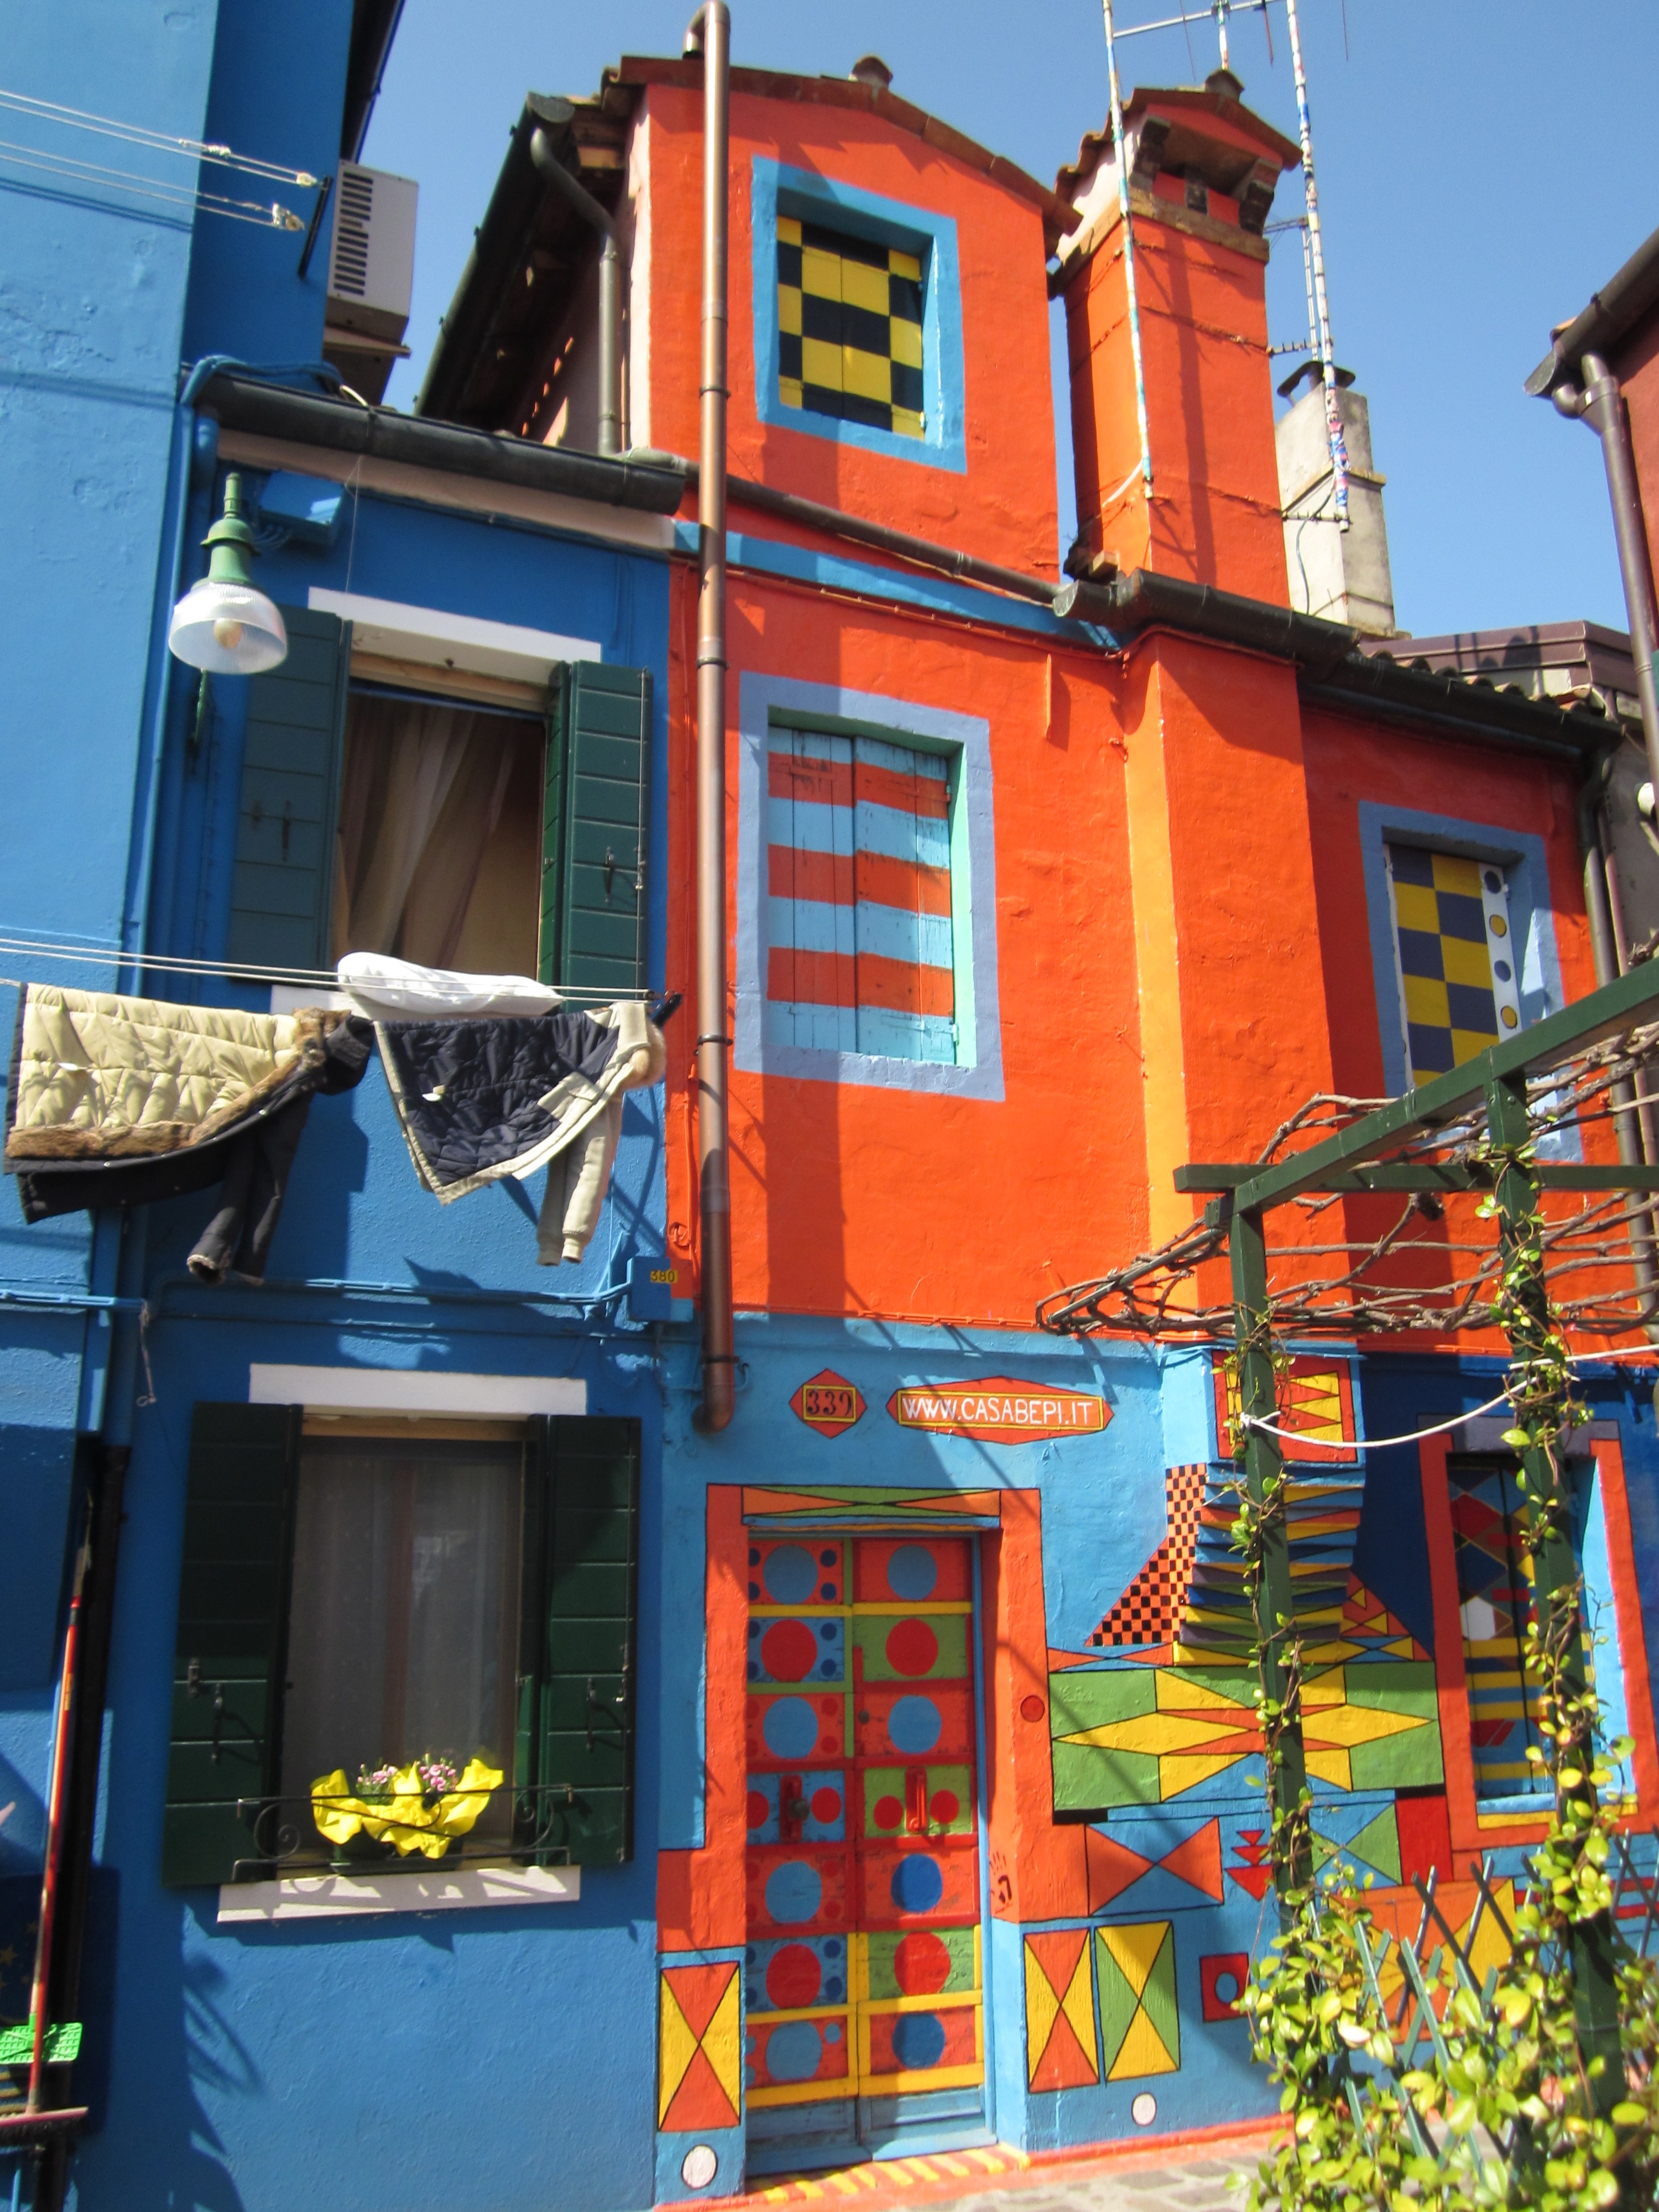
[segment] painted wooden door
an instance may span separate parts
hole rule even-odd
[[[757,1536],[750,1547],[748,1650],[747,2003],[745,2060],[751,2173],[982,2138],[984,2059],[971,1546],[967,1539],[929,1539],[906,1533],[888,1536]]]

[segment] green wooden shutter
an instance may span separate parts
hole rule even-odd
[[[234,1881],[238,1861],[252,1861],[253,1833],[236,1810],[237,1800],[273,1795],[277,1786],[282,1688],[285,1667],[295,1493],[301,1417],[298,1407],[204,1403],[196,1407],[191,1434],[174,1669],[161,1880],[174,1887]]]
[[[556,979],[561,986],[619,995],[647,988],[647,869],[648,856],[651,732],[650,672],[579,662],[568,670],[562,772],[562,849],[557,871],[560,889]]]
[[[289,641],[289,656],[278,667],[249,679],[246,729],[227,953],[229,963],[310,969],[331,967],[330,921],[338,790],[349,654],[349,626],[332,614],[283,608]]]
[[[640,1431],[636,1421],[551,1417],[542,1429],[545,1638],[540,1657],[538,1779],[553,1792],[546,1857],[576,1865],[613,1865],[632,1857],[635,1704],[635,1627],[638,1554]]]
[[[561,929],[562,915],[565,842],[565,772],[568,750],[567,721],[570,702],[570,688],[564,669],[554,670],[546,719],[546,733],[538,975],[542,982],[556,986],[561,974]]]

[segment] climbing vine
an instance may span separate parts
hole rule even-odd
[[[1340,1867],[1319,1880],[1310,1872],[1307,1790],[1282,1807],[1284,1738],[1301,1682],[1293,1625],[1261,1620],[1258,1606],[1267,1546],[1284,1507],[1284,1472],[1253,1498],[1242,1482],[1234,1531],[1255,1612],[1259,1707],[1274,1812],[1274,1864],[1279,1874],[1281,1928],[1243,1996],[1255,2057],[1267,2066],[1291,2124],[1251,2189],[1250,2212],[1358,2212],[1362,2207],[1457,2212],[1528,2207],[1541,2212],[1591,2212],[1652,2204],[1659,2181],[1659,1968],[1617,1936],[1612,1873],[1619,1808],[1607,1801],[1628,1742],[1596,1746],[1600,1712],[1586,1662],[1582,1582],[1572,1548],[1572,1496],[1564,1441],[1585,1413],[1573,1397],[1568,1349],[1544,1291],[1544,1237],[1528,1142],[1479,1147],[1492,1187],[1480,1212],[1499,1224],[1495,1316],[1510,1344],[1509,1445],[1521,1459],[1527,1576],[1540,1595],[1527,1632],[1523,1665],[1536,1693],[1540,1744],[1528,1752],[1552,1782],[1550,1833],[1532,1854],[1502,1964],[1478,1980],[1453,1942],[1435,1947],[1427,1972],[1377,1925],[1365,1893]],[[1291,1687],[1271,1698],[1261,1656],[1274,1637]],[[1377,1972],[1394,1944],[1393,1979]]]

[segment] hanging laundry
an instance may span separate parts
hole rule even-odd
[[[368,1024],[335,1011],[304,1010],[284,1017],[191,1006],[31,983],[20,1006],[8,1098],[3,1170],[17,1176],[24,1218],[31,1223],[70,1211],[149,1203],[222,1185],[221,1204],[188,1260],[192,1273],[216,1283],[230,1273],[260,1280],[313,1095],[349,1091],[362,1078],[373,1045]]]
[[[337,969],[337,981],[359,1012],[374,1020],[461,1018],[483,1015],[539,1016],[562,1004],[557,991],[527,976],[475,974],[424,967],[384,954],[355,951],[340,959]]]
[[[521,1179],[552,1163],[538,1231],[538,1260],[546,1266],[580,1258],[599,1220],[620,1133],[623,1094],[661,1081],[667,1063],[665,1041],[641,1001],[623,1001],[591,1014],[564,1006],[538,1021],[506,1017],[471,1021],[380,1023],[375,1029],[383,1064],[416,1171],[444,1204],[508,1175]]]

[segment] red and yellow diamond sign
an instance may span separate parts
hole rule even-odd
[[[791,1409],[805,1425],[826,1437],[836,1437],[854,1426],[866,1411],[866,1402],[857,1387],[832,1370],[825,1370],[800,1385],[789,1401]]]

